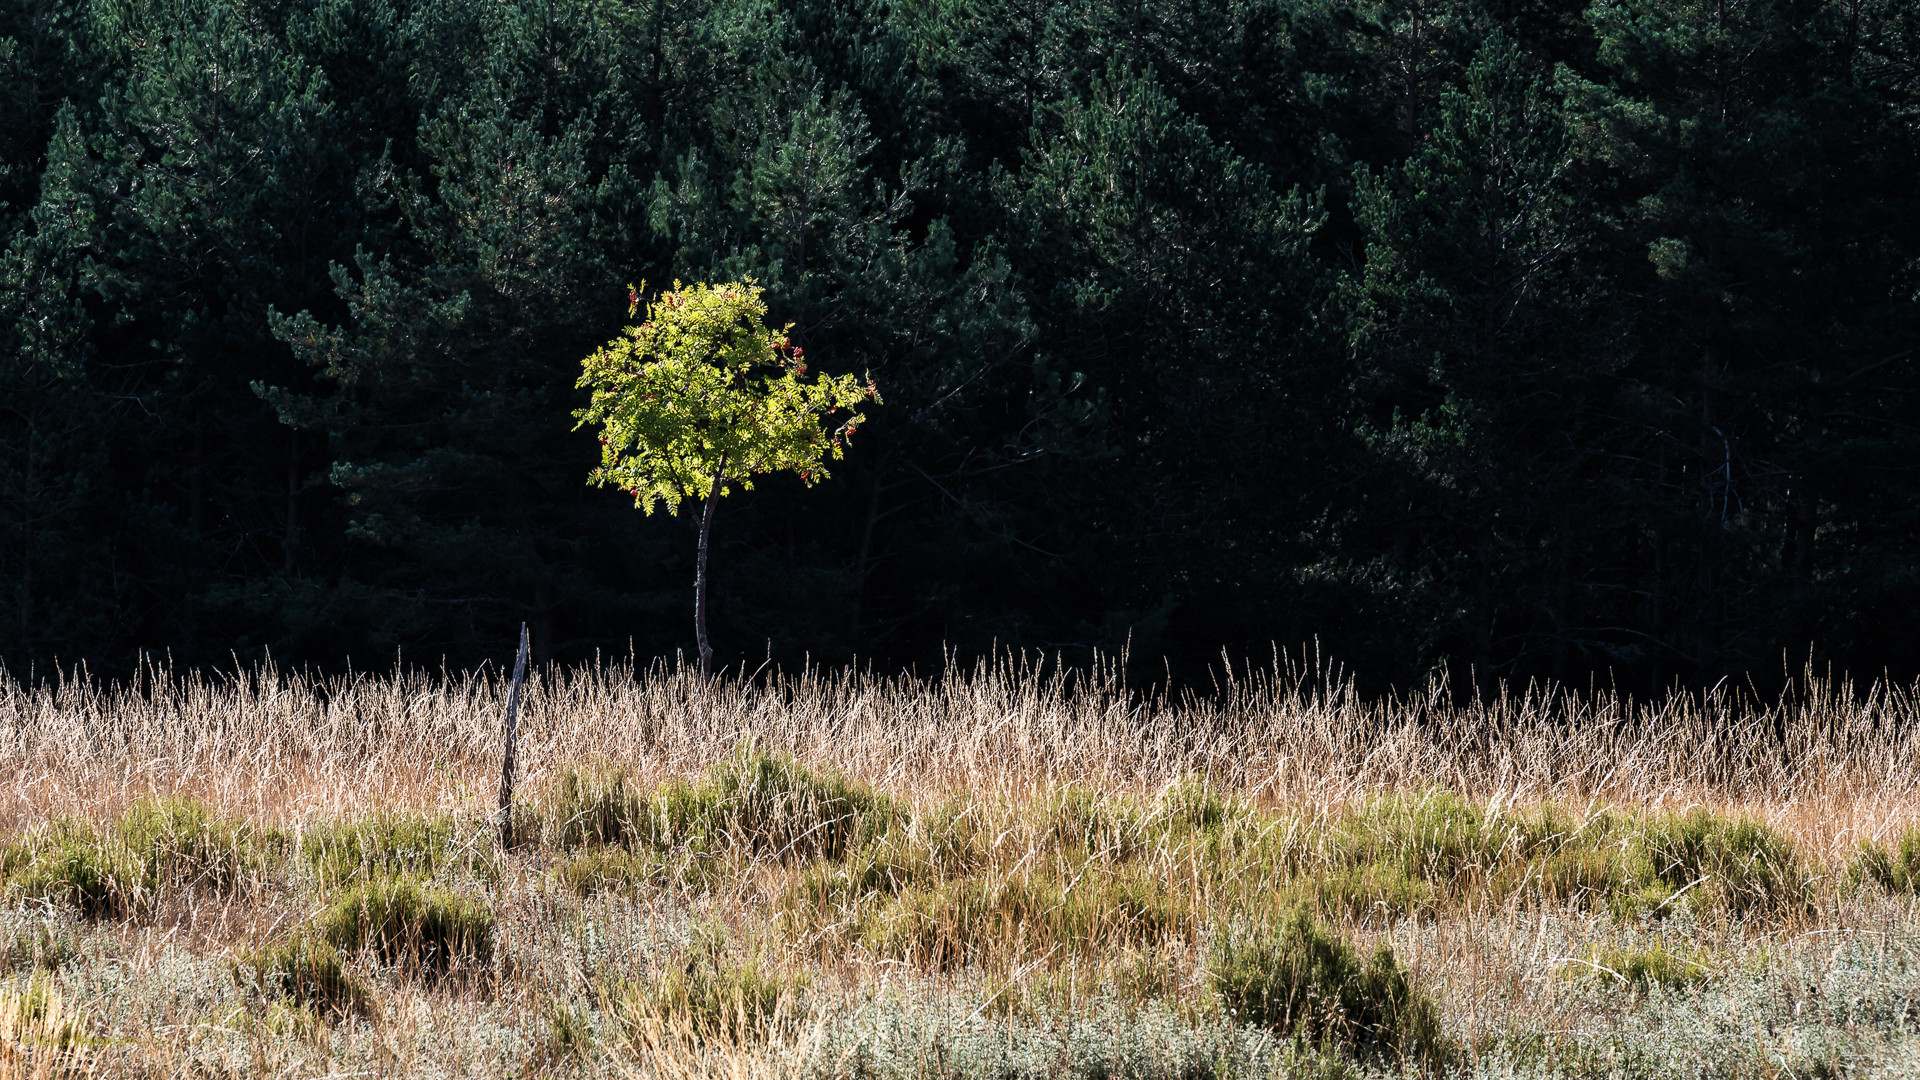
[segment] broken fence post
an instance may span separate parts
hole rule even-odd
[[[503,851],[509,849],[513,842],[512,804],[517,736],[517,715],[522,687],[528,661],[529,641],[527,626],[523,621],[517,655],[513,671],[504,722],[504,751],[502,773],[498,799],[499,807],[499,840]]]

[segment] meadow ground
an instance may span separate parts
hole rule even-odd
[[[1062,674],[1008,660],[928,682],[819,672],[707,683],[680,669],[604,667],[536,672],[524,698],[513,847],[502,851],[493,815],[504,689],[494,677],[416,673],[317,679],[266,670],[230,680],[149,672],[130,685],[0,683],[0,1075],[284,1076],[1328,1077],[1361,1074],[1610,1077],[1920,1076],[1920,697],[1910,688],[1799,681],[1773,704],[1726,691],[1639,702],[1606,694],[1519,693],[1464,707],[1440,697],[1363,702],[1338,677],[1281,663],[1224,677],[1216,693],[1174,700],[1130,694],[1112,669]]]

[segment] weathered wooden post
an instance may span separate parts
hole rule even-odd
[[[513,842],[512,803],[517,735],[517,712],[529,654],[529,639],[527,626],[523,621],[504,720],[504,747],[503,766],[498,798],[499,810],[499,840],[503,851],[511,848]]]

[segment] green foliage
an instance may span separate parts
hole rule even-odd
[[[1485,870],[1510,846],[1524,854],[1528,846],[1523,835],[1513,835],[1519,823],[1504,819],[1490,821],[1482,811],[1449,792],[1437,791],[1410,798],[1396,796],[1377,799],[1348,815],[1336,825],[1339,860],[1353,866],[1390,863],[1411,877],[1445,880],[1472,868]]]
[[[1189,779],[1173,785],[1162,792],[1156,801],[1154,810],[1172,826],[1207,832],[1216,832],[1247,813],[1245,806],[1224,797],[1213,787],[1197,780]]]
[[[1004,877],[981,875],[952,878],[924,888],[901,892],[863,913],[854,930],[858,941],[877,954],[947,971],[991,961],[1008,962],[1018,957],[1048,957],[1058,962],[1107,950],[1156,944],[1170,937],[1190,935],[1198,925],[1187,899],[1162,878],[1142,870],[1110,874],[1092,874],[1070,881],[1043,872]]]
[[[1130,857],[1141,849],[1147,838],[1144,817],[1130,806],[1111,800],[1101,800],[1078,788],[1069,788],[1053,798],[1046,810],[1047,832],[1056,847],[1064,852],[1079,853],[1101,851],[1121,859]],[[1184,819],[1173,818],[1183,824],[1187,824]]]
[[[83,821],[63,820],[37,831],[12,846],[0,861],[7,889],[15,896],[71,903],[91,916],[122,916],[146,911],[162,889],[202,890],[228,894],[255,879],[278,860],[287,844],[284,835],[214,815],[207,807],[187,799],[138,800],[104,829]]]
[[[52,826],[20,845],[27,857],[15,859],[6,881],[12,896],[73,904],[89,915],[100,916],[132,912],[147,904],[147,870],[129,850],[81,823],[63,822]]]
[[[1361,804],[1337,818],[1325,843],[1276,852],[1288,875],[1302,875],[1290,888],[1324,912],[1360,918],[1378,914],[1391,918],[1444,905],[1504,902],[1510,898],[1607,908],[1620,918],[1666,917],[1684,910],[1700,915],[1771,921],[1804,917],[1812,901],[1812,877],[1786,837],[1762,823],[1745,817],[1719,815],[1703,809],[1638,818],[1602,811],[1578,820],[1547,804],[1527,811],[1479,809],[1444,791],[1412,797],[1388,797]]]
[[[575,489],[591,470],[645,506],[756,486],[732,511],[719,635],[783,661],[861,659],[927,670],[944,652],[1061,643],[1070,661],[1128,646],[1142,668],[1200,682],[1219,657],[1317,637],[1367,678],[1411,688],[1441,669],[1664,689],[1754,667],[1814,640],[1839,665],[1911,676],[1916,652],[1916,433],[1920,174],[1911,6],[1618,2],[1563,7],[1241,0],[1215,11],[1176,4],[661,5],[637,10],[579,0],[332,0],[280,17],[238,0],[142,5],[47,0],[0,13],[0,657],[19,667],[79,656],[118,676],[143,648],[196,664],[266,656],[333,666],[398,649],[468,667],[531,622],[536,656],[673,655],[687,637],[666,613],[693,562],[680,521],[625,513],[626,496]],[[622,310],[605,283],[646,278],[757,284],[683,289],[605,350],[592,401],[575,384]],[[799,373],[792,344],[819,370],[870,373],[889,396],[843,464],[831,454],[860,388]],[[600,451],[567,418],[582,407],[612,433]]]
[[[1616,907],[1622,914],[1669,913],[1681,902],[1700,912],[1724,912],[1738,918],[1775,919],[1806,915],[1812,904],[1810,877],[1788,839],[1762,823],[1746,817],[1727,818],[1699,808],[1683,814],[1665,814],[1653,818],[1637,828],[1627,850],[1630,891],[1615,898]]]
[[[1333,823],[1323,848],[1285,852],[1292,870],[1308,872],[1295,891],[1326,913],[1358,918],[1381,916],[1391,919],[1445,904],[1503,900],[1514,893],[1556,902],[1579,897],[1590,901],[1612,895],[1621,877],[1619,848],[1610,819],[1571,822],[1549,805],[1528,812],[1483,810],[1444,790],[1417,795],[1376,798],[1343,812]]]
[[[630,988],[620,998],[620,1017],[631,1030],[659,1024],[678,1035],[707,1039],[737,1040],[764,1032],[768,1024],[783,1014],[794,1017],[799,997],[811,986],[807,975],[786,973],[757,950],[738,955],[728,948],[723,933],[710,927],[697,930],[695,941],[647,984]]]
[[[485,963],[493,955],[494,915],[484,903],[468,895],[407,876],[376,876],[360,879],[342,891],[314,921],[315,930],[327,944],[352,953],[368,947],[384,962],[431,974],[445,973],[457,963]]]
[[[361,878],[384,875],[408,875],[428,878],[445,868],[457,866],[483,872],[491,869],[491,848],[471,846],[448,815],[414,815],[386,812],[355,822],[320,822],[307,826],[301,837],[301,853],[326,887],[340,886]]]
[[[551,839],[560,846],[570,848],[586,845],[632,845],[652,842],[652,809],[647,795],[633,784],[624,768],[613,766],[587,767],[565,766],[551,780],[541,802],[543,816],[551,831]]]
[[[778,901],[783,925],[793,939],[823,947],[845,935],[819,933],[823,928],[852,927],[854,937],[868,932],[874,925],[876,906],[890,897],[937,887],[943,881],[965,877],[982,870],[989,837],[982,837],[977,816],[948,804],[915,814],[904,827],[894,827],[839,862],[807,868]]]
[[[661,793],[661,817],[670,841],[707,839],[783,860],[840,859],[902,822],[906,815],[891,799],[834,771],[816,771],[803,766],[788,755],[743,749],[712,768],[695,784],[671,783]]]
[[[1643,991],[1655,986],[1667,989],[1681,989],[1704,982],[1713,973],[1700,954],[1676,951],[1661,940],[1648,947],[1596,946],[1589,949],[1583,961],[1566,967],[1566,973],[1572,976],[1590,976],[1613,981]]]
[[[1911,829],[1902,835],[1893,849],[1872,840],[1862,842],[1848,868],[1848,877],[1856,884],[1873,882],[1889,893],[1895,894],[1920,892],[1920,829]]]
[[[749,281],[675,288],[648,302],[646,320],[587,358],[578,386],[592,389],[591,404],[575,413],[581,425],[600,424],[602,460],[588,482],[621,488],[649,515],[660,501],[676,513],[681,499],[726,495],[732,483],[751,491],[755,475],[791,470],[810,486],[829,477],[824,461],[843,457],[843,443],[866,417],[854,411],[831,432],[822,431],[820,420],[879,397],[870,379],[864,386],[854,375],[808,377],[802,349],[789,340],[790,325],[775,331],[766,327],[763,288]]]
[[[1310,875],[1292,886],[1291,891],[1309,901],[1316,910],[1335,916],[1357,919],[1373,919],[1389,924],[1407,916],[1431,911],[1443,902],[1445,894],[1424,877],[1411,874],[1401,865],[1385,862],[1342,867]]]
[[[374,1010],[373,996],[365,981],[347,969],[340,951],[330,942],[302,933],[247,952],[236,962],[235,975],[262,993],[289,1000],[332,1016],[365,1015]]]
[[[742,748],[694,782],[671,781],[650,798],[636,791],[623,769],[564,770],[555,778],[545,801],[560,845],[651,845],[662,850],[718,851],[736,850],[784,861],[841,860],[907,820],[905,811],[888,798],[834,771],[816,772],[789,756]]]
[[[1434,1061],[1447,1053],[1434,1004],[1414,985],[1385,945],[1363,962],[1351,946],[1317,923],[1306,910],[1296,910],[1270,931],[1258,933],[1225,933],[1217,941],[1207,963],[1207,977],[1236,1022],[1263,1026],[1313,1045],[1339,1044],[1364,1053],[1380,1053],[1402,1061]]]

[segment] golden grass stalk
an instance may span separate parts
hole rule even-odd
[[[1825,845],[1896,835],[1911,824],[1920,771],[1920,687],[1803,677],[1771,703],[1727,687],[1645,700],[1605,691],[1581,694],[1545,687],[1505,690],[1485,702],[1453,703],[1437,686],[1424,694],[1366,700],[1336,674],[1279,659],[1264,669],[1235,669],[1210,697],[1134,692],[1114,664],[1074,670],[1007,655],[928,680],[816,669],[767,677],[706,680],[685,667],[596,664],[534,672],[523,700],[521,753],[534,791],[560,766],[599,760],[625,769],[642,785],[696,773],[747,741],[894,791],[1014,796],[1068,785],[1145,794],[1193,778],[1257,804],[1341,805],[1382,792],[1446,788],[1471,799],[1683,809],[1692,805],[1754,812],[1797,837],[1817,823]],[[130,682],[108,684],[74,675],[33,685],[0,678],[0,735],[16,771],[0,813],[0,834],[61,814],[95,819],[148,794],[183,794],[260,823],[350,817],[366,807],[481,810],[498,767],[506,681],[496,673],[397,672],[323,677],[267,666],[227,677],[150,668]]]
[[[30,980],[24,987],[0,986],[0,1080],[45,1080],[90,1074],[92,1070],[91,1023],[87,1014],[68,1005],[57,987]]]

